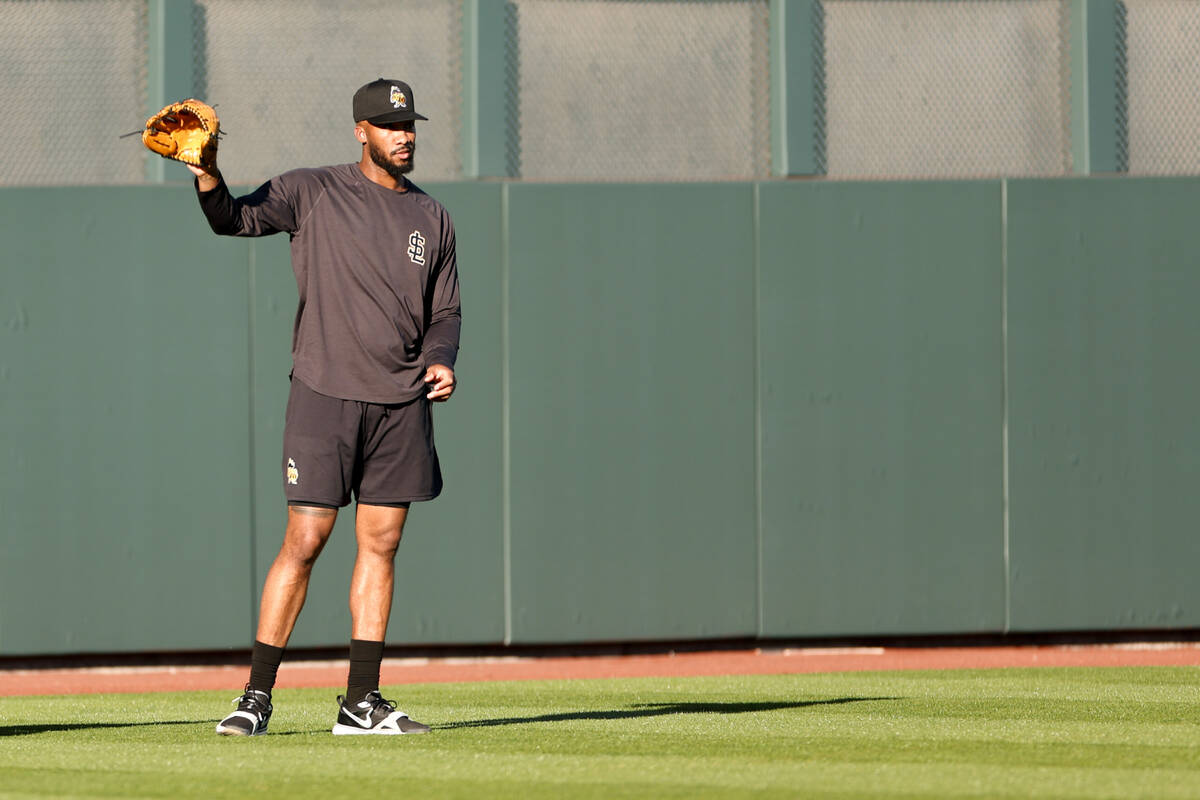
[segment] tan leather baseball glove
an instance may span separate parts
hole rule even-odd
[[[165,157],[208,169],[215,167],[218,139],[220,133],[218,116],[212,107],[197,99],[187,99],[168,105],[147,120],[142,136],[142,141],[148,149]]]

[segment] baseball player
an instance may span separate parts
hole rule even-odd
[[[394,560],[411,502],[436,498],[443,484],[434,443],[431,404],[452,397],[461,320],[453,225],[445,207],[408,180],[416,150],[415,121],[428,119],[416,112],[412,89],[404,81],[380,79],[362,86],[353,96],[354,134],[362,148],[358,163],[290,171],[270,180],[248,195],[234,199],[215,165],[189,168],[195,175],[199,203],[213,230],[221,235],[258,236],[286,232],[291,238],[291,258],[300,296],[293,331],[291,387],[286,411],[282,473],[289,514],[282,546],[265,579],[248,682],[235,710],[215,728],[223,735],[257,735],[267,733],[277,668],[304,602],[312,567],[332,531],[339,509],[356,500],[355,529],[357,554],[350,585],[351,634],[349,675],[333,734],[410,734],[430,731],[380,695],[378,683],[394,582]]]

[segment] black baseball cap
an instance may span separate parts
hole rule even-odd
[[[379,78],[357,89],[353,99],[353,112],[355,122],[366,121],[376,124],[413,120],[427,120],[426,116],[416,113],[412,88],[404,81]]]

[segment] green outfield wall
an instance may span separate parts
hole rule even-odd
[[[391,644],[516,644],[744,637],[778,638],[1200,627],[1200,538],[1194,533],[1200,513],[1200,384],[1193,354],[1200,348],[1199,281],[1191,217],[1200,179],[1088,179],[931,182],[764,181],[759,183],[590,185],[468,182],[426,186],[452,210],[458,233],[464,319],[458,395],[435,413],[447,488],[439,500],[414,506],[401,550]],[[285,237],[243,241],[211,235],[187,184],[128,187],[0,189],[0,236],[5,244],[0,309],[0,655],[241,649],[251,642],[259,587],[283,534],[282,431],[295,293]],[[347,589],[354,553],[352,508],[347,508],[318,567],[293,646],[342,645],[348,637]]]

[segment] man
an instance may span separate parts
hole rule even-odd
[[[384,640],[393,594],[394,560],[411,502],[432,499],[440,493],[442,481],[434,443],[430,402],[446,401],[454,392],[460,320],[454,229],[446,209],[405,177],[415,166],[415,121],[428,119],[416,112],[412,89],[404,81],[378,79],[361,87],[353,97],[354,134],[361,146],[360,162],[313,169],[296,169],[272,179],[247,196],[233,198],[218,170],[192,167],[201,207],[215,233],[239,236],[290,234],[292,265],[300,292],[292,345],[293,367],[284,431],[283,478],[289,513],[282,546],[265,579],[249,680],[235,710],[215,728],[223,735],[265,734],[273,708],[271,696],[282,654],[304,602],[312,567],[332,531],[339,510],[355,498],[357,554],[350,586],[351,634],[349,675],[333,734],[404,734],[430,731],[382,697],[378,687]]]

